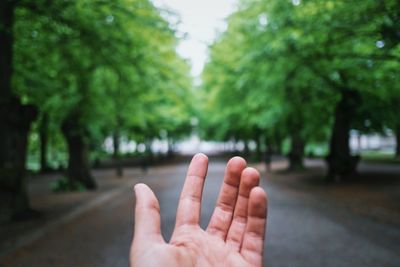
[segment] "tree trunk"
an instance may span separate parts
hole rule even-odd
[[[267,172],[270,172],[271,170],[272,155],[273,151],[270,138],[265,138],[265,147],[266,147],[264,155],[264,163],[266,164],[266,168]]]
[[[249,140],[245,140],[243,141],[244,145],[244,154],[247,158],[250,154],[249,143]]]
[[[361,154],[362,150],[362,134],[360,131],[357,136],[357,143],[358,149],[358,153]]]
[[[122,177],[123,175],[123,170],[121,161],[119,153],[120,149],[120,137],[118,131],[115,131],[113,135],[113,155],[114,161],[116,165],[116,174],[118,177]]]
[[[72,190],[76,189],[79,184],[84,186],[88,189],[95,189],[96,185],[95,181],[91,174],[90,170],[89,155],[89,148],[87,142],[87,133],[83,126],[79,125],[79,120],[80,116],[77,114],[71,114],[62,122],[62,131],[68,146],[68,152],[69,156],[68,161],[67,176],[69,180],[69,185]]]
[[[335,117],[330,144],[330,151],[327,158],[328,168],[328,179],[343,178],[350,174],[355,172],[356,167],[360,157],[355,156],[351,156],[350,151],[349,140],[351,123],[351,119],[360,100],[358,92],[351,90],[341,90],[341,99],[338,103],[335,110]]]
[[[400,157],[400,124],[398,126],[397,124],[396,134],[395,132],[396,136],[396,157]]]
[[[29,204],[29,200],[27,195],[25,166],[26,166],[27,145],[28,135],[31,123],[36,118],[36,109],[32,106],[21,105],[17,99],[14,98],[7,102],[1,99],[0,108],[0,120],[1,124],[0,137],[0,209],[0,221],[10,216],[15,219],[23,219],[31,217],[32,213]]]
[[[257,136],[255,140],[256,144],[256,156],[258,161],[261,161],[262,159],[262,154],[261,139],[260,141],[261,137],[259,136]]]
[[[280,155],[284,154],[282,152],[282,138],[280,134],[276,134],[274,135],[275,147],[275,153],[279,155]]]
[[[47,158],[48,138],[48,114],[44,113],[41,119],[39,126],[39,130],[40,150],[40,160],[41,172],[45,172],[49,170],[50,169],[48,163]]]
[[[0,1],[0,56],[0,76],[0,100],[6,101],[12,97],[11,81],[13,72],[13,31],[14,17],[15,1]]]
[[[174,142],[172,138],[167,138],[167,147],[168,145],[167,152],[167,156],[169,159],[173,158],[174,154]]]
[[[305,144],[304,140],[303,140],[299,134],[296,133],[291,135],[291,150],[289,154],[289,170],[299,170],[304,169],[303,160]]]
[[[144,143],[145,147],[145,158],[148,164],[152,165],[154,163],[155,159],[152,148],[152,140],[148,139],[147,141],[146,139]]]
[[[13,72],[13,30],[15,1],[0,1],[0,128],[0,221],[6,220],[10,218],[17,219],[23,219],[31,217],[34,213],[30,208],[27,194],[25,173],[27,146],[28,135],[32,121],[36,118],[37,112],[35,107],[28,105],[22,105],[17,97],[13,96],[11,85],[11,80]]]

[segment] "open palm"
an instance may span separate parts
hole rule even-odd
[[[235,157],[230,160],[227,165],[223,182],[213,215],[205,232],[199,225],[202,193],[208,166],[208,158],[202,154],[196,154],[190,164],[178,206],[175,227],[170,243],[165,242],[161,234],[160,223],[160,210],[158,200],[150,188],[143,184],[137,184],[135,187],[136,201],[134,238],[131,246],[130,259],[131,265],[139,267],[146,266],[242,266],[262,266],[262,262],[267,208],[267,199],[266,194],[262,188],[258,187],[259,179],[259,172],[252,168],[246,168],[246,162],[241,157]]]

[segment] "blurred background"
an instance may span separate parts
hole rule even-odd
[[[200,151],[209,155],[211,163],[204,197],[202,226],[206,227],[221,184],[225,163],[232,155],[241,155],[262,173],[262,184],[270,196],[265,266],[400,266],[400,81],[400,3],[396,0],[224,0],[218,1],[150,0],[2,0],[0,8],[0,266],[127,266],[133,222],[132,184],[143,181],[153,188],[160,200],[165,240],[169,239],[173,229],[176,205],[186,169],[192,155]]]

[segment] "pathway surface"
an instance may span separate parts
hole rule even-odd
[[[300,190],[272,179],[266,180],[264,175],[262,186],[267,189],[270,201],[267,236],[267,243],[265,249],[265,266],[322,266],[326,267],[331,266],[400,266],[400,230],[398,226],[369,218],[326,199],[320,194],[313,194],[306,190]],[[105,203],[91,210],[29,244],[0,259],[0,266],[128,266],[128,256],[133,224],[133,199],[131,188],[127,187]],[[138,181],[146,182],[154,189],[160,201],[162,217],[162,228],[164,237],[168,240],[172,232],[175,219],[175,211],[187,164],[176,165],[159,167],[150,169],[148,174],[133,180],[132,184]],[[202,226],[205,227],[211,215],[223,174],[224,162],[216,161],[211,164],[206,182],[202,210]]]

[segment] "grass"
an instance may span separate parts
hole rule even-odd
[[[385,163],[400,164],[400,158],[398,157],[396,158],[394,154],[395,153],[391,153],[379,151],[365,151],[361,153],[361,156],[364,161],[373,162]]]

